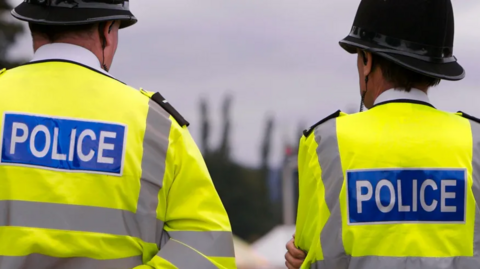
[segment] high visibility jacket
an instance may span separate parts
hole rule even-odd
[[[440,111],[425,103],[405,100],[391,100],[362,113],[347,115],[339,111],[312,127],[301,139],[299,151],[299,200],[295,242],[297,247],[308,253],[302,268],[334,269],[480,269],[480,211],[476,201],[480,201],[480,121],[461,112],[456,114]]]
[[[1,145],[0,180],[0,268],[17,269],[128,269],[166,268],[195,269],[236,268],[229,219],[216,191],[202,157],[187,128],[187,122],[158,94],[137,91],[116,80],[98,72],[72,62],[50,61],[29,64],[0,73],[0,123]]]

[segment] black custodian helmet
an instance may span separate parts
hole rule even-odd
[[[350,53],[356,53],[358,48],[383,57],[403,67],[424,75],[435,78],[455,81],[463,79],[465,75],[464,69],[457,63],[457,59],[453,55],[454,31],[454,15],[451,0],[362,0],[356,15],[350,34],[340,42],[341,46]]]
[[[80,25],[107,21],[116,20],[121,21],[120,28],[125,28],[134,24],[138,21],[129,9],[129,0],[24,0],[24,2],[18,6],[12,11],[12,15],[17,19],[37,24],[50,25]]]

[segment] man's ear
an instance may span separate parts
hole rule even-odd
[[[102,42],[104,42],[104,47],[106,47],[112,45],[114,42],[114,38],[112,34],[112,32],[116,26],[117,22],[118,21],[109,21],[100,25],[102,25],[103,29],[100,30],[102,31],[105,38]]]
[[[363,65],[363,72],[365,77],[371,74],[373,65],[372,66],[373,60],[371,59],[373,59],[372,55],[370,52],[362,51]]]

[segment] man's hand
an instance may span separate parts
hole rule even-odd
[[[293,235],[293,238],[288,242],[286,246],[287,252],[285,255],[286,263],[285,263],[287,268],[290,269],[299,269],[301,266],[306,256],[306,254],[302,251],[296,248],[294,243],[295,235]]]

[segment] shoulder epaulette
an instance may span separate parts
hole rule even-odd
[[[190,124],[162,95],[158,92],[154,93],[145,91],[146,90],[140,89],[141,93],[147,96],[153,101],[159,105],[166,111],[176,120],[179,125],[183,127],[186,126],[188,127]]]
[[[312,126],[308,129],[303,132],[304,136],[307,137],[313,132],[315,128],[324,123],[332,119],[339,117],[343,114],[340,110],[339,110],[334,113],[321,120]]]
[[[183,127],[183,126],[187,126],[187,127],[191,124],[186,120],[185,120],[183,116],[164,98],[161,94],[157,92],[158,93],[153,94],[151,98],[154,101],[158,104],[164,109]]]
[[[480,124],[480,119],[470,115],[461,111],[458,111],[456,114],[465,118],[473,121]]]

